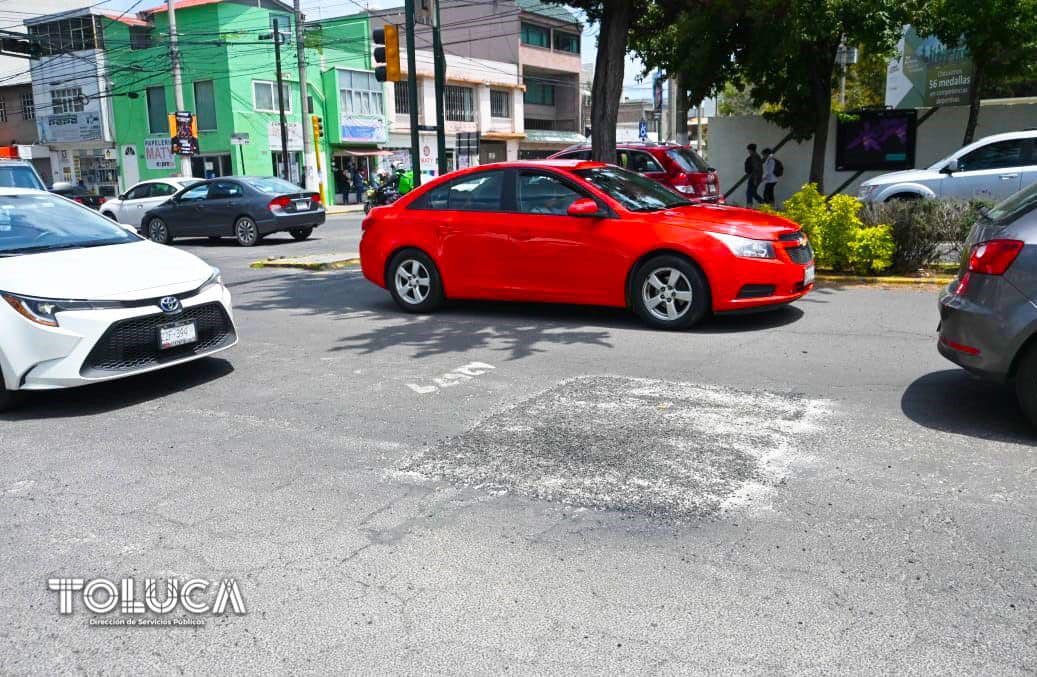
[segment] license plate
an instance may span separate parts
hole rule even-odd
[[[160,349],[165,350],[197,342],[197,332],[195,322],[186,322],[172,325],[163,326],[159,328],[160,334]]]
[[[815,279],[815,265],[810,265],[805,269],[803,285],[805,286],[813,283]]]
[[[310,209],[311,203],[310,199],[300,199],[294,201],[296,211],[306,211]]]

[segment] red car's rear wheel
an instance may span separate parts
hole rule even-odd
[[[443,303],[443,293],[441,280],[434,262],[424,253],[415,249],[408,249],[398,253],[391,261],[387,271],[386,284],[396,303],[406,312],[421,313],[433,311]]]

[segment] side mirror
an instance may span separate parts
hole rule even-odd
[[[576,200],[568,207],[567,212],[568,216],[575,217],[600,217],[600,211],[598,205],[593,199],[587,198],[581,198]]]
[[[117,197],[120,201],[124,201],[127,199],[127,195],[128,194],[124,193],[117,196]]]
[[[945,174],[949,175],[959,171],[959,164],[957,159],[951,159],[940,171]]]

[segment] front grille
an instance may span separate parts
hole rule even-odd
[[[811,245],[808,243],[801,246],[789,247],[785,250],[792,261],[798,264],[808,264],[814,257],[814,253]]]
[[[97,377],[149,368],[189,357],[215,351],[232,343],[236,337],[232,323],[220,303],[215,302],[186,309],[180,314],[174,316],[159,314],[133,318],[114,323],[99,340],[85,361],[80,373],[85,377]],[[186,320],[195,321],[198,338],[196,343],[165,350],[159,349],[159,327],[165,325]]]
[[[747,284],[742,287],[738,293],[737,298],[742,299],[761,298],[773,295],[776,289],[774,285],[758,284]]]

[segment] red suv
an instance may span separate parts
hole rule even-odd
[[[724,202],[719,187],[719,179],[714,169],[708,166],[701,156],[690,147],[673,144],[636,143],[617,145],[617,164],[622,167],[640,173],[673,189],[684,195],[706,201]],[[589,160],[591,151],[589,146],[575,146],[552,155],[550,159],[566,159]]]

